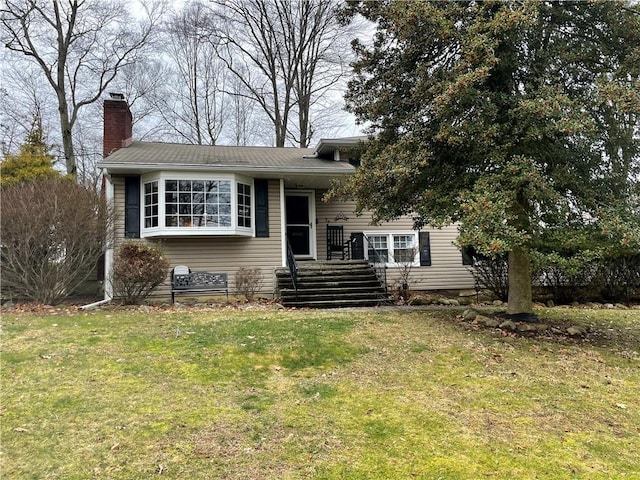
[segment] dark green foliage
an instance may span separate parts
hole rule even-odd
[[[515,277],[519,291],[509,298],[509,309],[531,311],[530,284],[521,278],[529,276],[530,253],[548,227],[582,227],[586,222],[602,231],[612,225],[623,243],[640,230],[637,206],[640,172],[638,129],[640,107],[640,7],[624,2],[483,2],[387,1],[349,2],[346,16],[358,13],[377,24],[373,45],[353,44],[358,56],[346,98],[348,109],[362,122],[368,122],[372,136],[357,173],[332,193],[336,196],[356,197],[358,210],[373,210],[376,220],[390,220],[402,215],[412,215],[417,226],[461,221],[460,244],[474,246],[478,252],[493,255],[509,252],[509,262],[520,267],[510,272],[510,284]]]
[[[540,300],[551,299],[557,305],[591,301],[610,302],[631,302],[640,295],[640,255],[632,252],[611,254],[605,250],[601,249],[597,251],[591,250],[576,251],[571,253],[554,251],[545,252],[532,251],[532,281],[535,291],[534,297]],[[495,256],[475,256],[473,269],[471,271],[478,286],[491,292],[494,297],[504,301],[508,298],[508,267],[505,255]]]
[[[53,156],[49,152],[49,148],[46,144],[40,117],[37,115],[33,122],[31,130],[27,135],[25,141],[17,155],[8,155],[0,164],[0,186],[6,187],[30,181],[61,177],[60,173],[53,168]]]
[[[115,297],[119,299],[126,304],[136,304],[147,298],[155,288],[166,280],[170,263],[163,256],[160,247],[137,242],[126,242],[119,247],[115,255],[113,271],[113,285]]]

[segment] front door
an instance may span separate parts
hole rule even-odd
[[[287,236],[294,254],[296,258],[314,258],[315,254],[314,247],[315,246],[313,228],[313,193],[309,192],[291,192],[286,194],[286,230]]]

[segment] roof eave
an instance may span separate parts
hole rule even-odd
[[[335,164],[328,165],[327,167],[302,167],[298,166],[284,167],[245,165],[196,164],[190,164],[138,163],[140,164],[102,161],[97,163],[97,167],[104,169],[111,173],[143,172],[170,171],[212,171],[221,172],[275,174],[287,174],[298,173],[321,175],[342,175],[354,173],[355,168],[350,165],[346,167],[347,164],[341,164],[341,168],[336,168]]]
[[[314,151],[314,155],[319,156],[333,151],[340,148],[351,147],[358,145],[360,143],[367,141],[368,137],[364,136],[357,136],[353,137],[348,137],[328,139],[320,139],[316,146]]]

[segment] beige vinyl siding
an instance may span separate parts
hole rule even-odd
[[[124,222],[125,214],[124,216],[125,186],[125,179],[121,176],[112,176],[111,179],[114,191],[114,202],[116,215],[115,218],[115,238],[116,246],[124,237]]]
[[[171,237],[159,239],[137,239],[136,241],[147,242],[161,246],[169,261],[171,269],[177,265],[186,265],[193,271],[226,272],[228,276],[230,294],[236,293],[235,282],[235,274],[242,267],[254,268],[259,266],[263,275],[262,295],[271,295],[274,291],[275,278],[274,269],[282,265],[280,214],[280,180],[269,180],[269,237],[259,238],[238,236],[178,237]],[[124,177],[114,177],[115,205],[119,213],[116,225],[116,246],[127,240],[124,236]],[[167,281],[154,292],[154,296],[170,297],[170,269],[167,273]]]
[[[462,264],[462,258],[460,250],[453,244],[457,236],[457,228],[454,224],[441,229],[433,228],[424,228],[430,233],[431,266],[413,266],[411,272],[411,288],[415,290],[429,290],[474,288],[473,278],[467,267]],[[413,223],[410,218],[404,217],[392,222],[385,222],[378,225],[371,225],[371,213],[366,213],[360,216],[355,215],[353,202],[339,202],[326,203],[321,200],[326,191],[316,191],[316,206],[318,223],[317,230],[318,260],[326,260],[326,225],[342,225],[344,229],[344,237],[347,241],[352,233],[359,232],[378,232],[394,233],[413,231]],[[388,283],[390,287],[398,277],[398,269],[390,265],[387,271]],[[339,219],[345,216],[349,219]]]

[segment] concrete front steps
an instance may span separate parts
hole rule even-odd
[[[294,290],[288,268],[278,269],[276,272],[278,287],[282,304],[287,307],[310,308],[330,308],[364,306],[374,306],[389,303],[389,298],[374,271],[366,261],[358,260],[338,261],[318,261],[298,262],[297,292]]]

